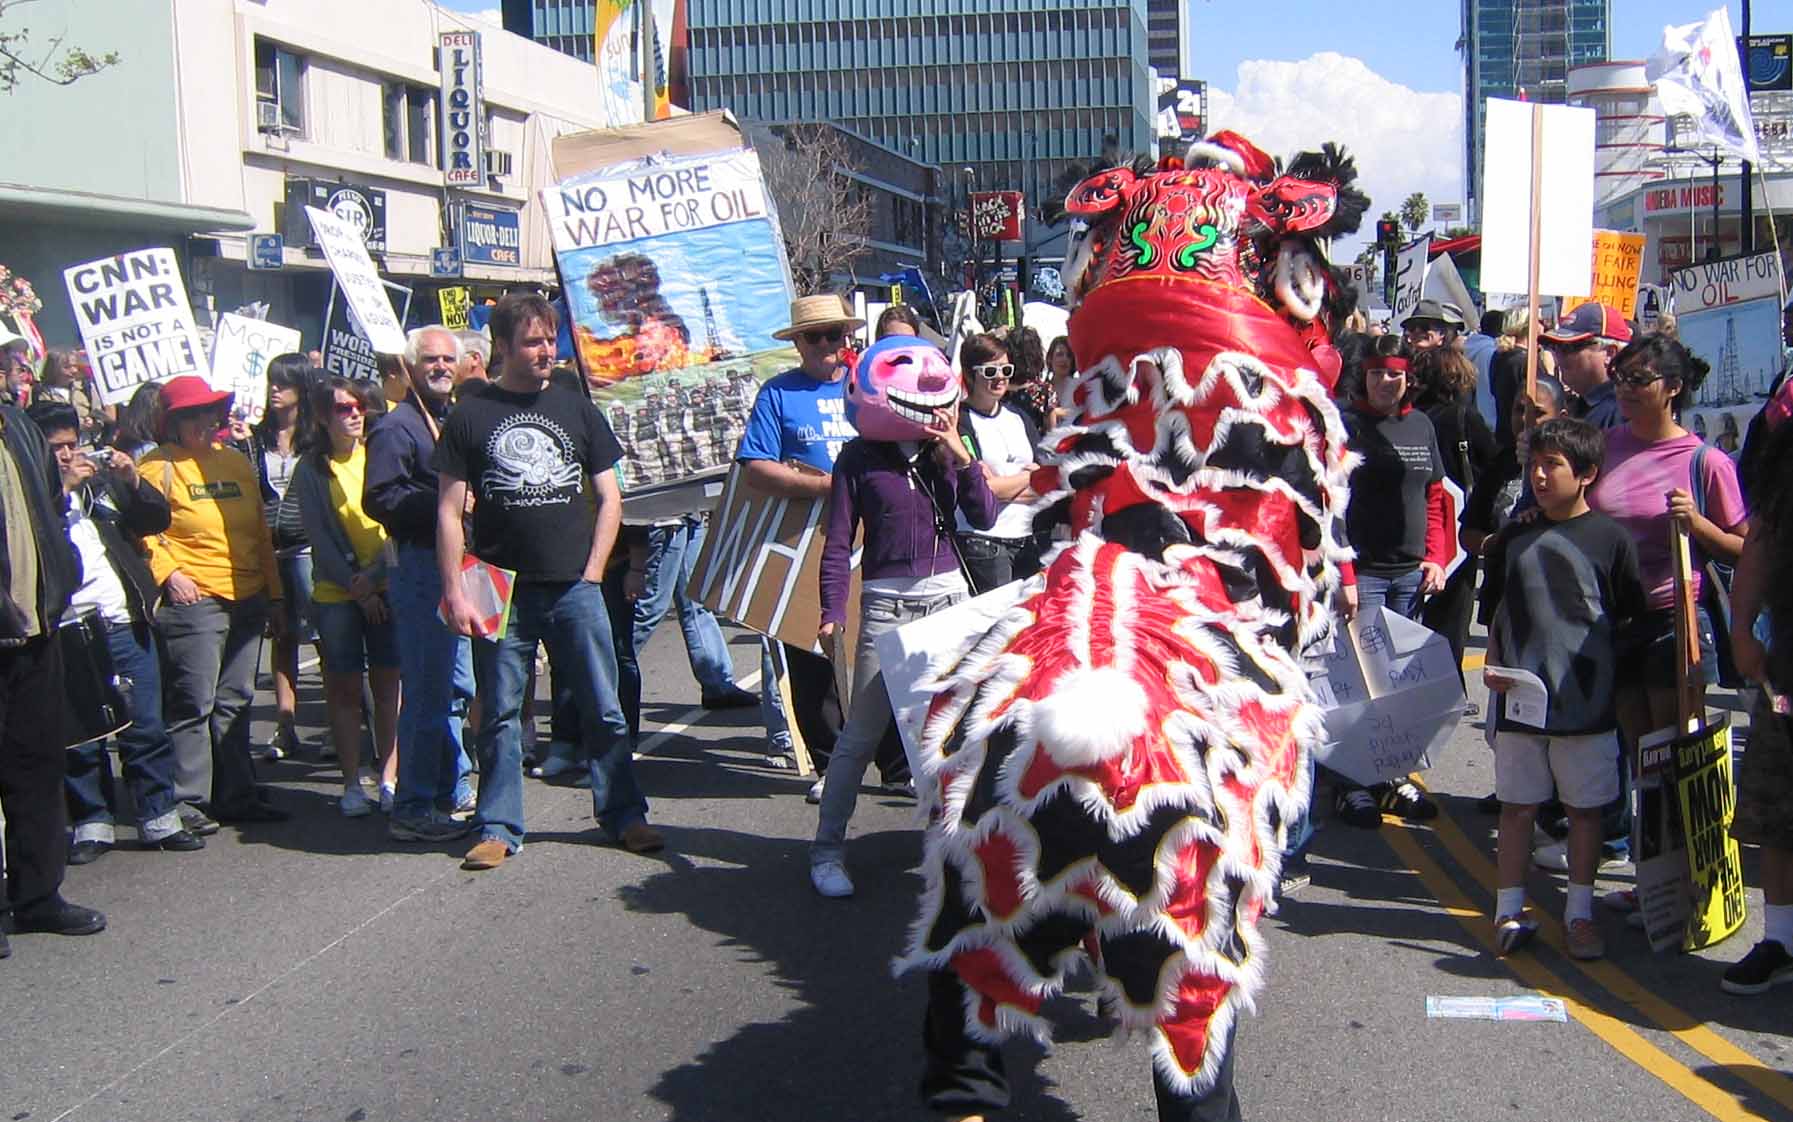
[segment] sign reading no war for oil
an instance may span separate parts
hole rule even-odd
[[[126,402],[141,385],[187,374],[208,375],[209,364],[198,333],[173,249],[159,248],[130,252],[65,269],[65,282],[81,335],[90,359],[103,405]]]

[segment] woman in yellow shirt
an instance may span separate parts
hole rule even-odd
[[[364,790],[360,764],[364,671],[372,687],[374,742],[380,770],[378,780],[381,809],[389,811],[397,773],[397,724],[400,688],[397,640],[386,596],[386,533],[363,509],[366,416],[377,387],[337,376],[321,379],[313,386],[314,431],[292,479],[313,558],[312,616],[318,634],[330,728],[345,780],[339,806],[345,817],[368,815],[375,806]]]
[[[167,532],[146,541],[151,569],[164,594],[155,619],[162,641],[165,720],[176,751],[176,790],[184,826],[198,834],[217,832],[218,821],[259,822],[284,820],[288,815],[267,803],[257,786],[249,739],[255,672],[264,628],[280,629],[282,590],[254,469],[241,453],[220,445],[217,434],[225,425],[233,394],[213,391],[203,378],[189,375],[172,379],[162,387],[161,443],[140,462],[139,475],[168,498],[172,520]]]

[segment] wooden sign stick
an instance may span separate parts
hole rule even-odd
[[[1539,322],[1542,191],[1543,128],[1543,105],[1535,102],[1531,108],[1531,143],[1527,307],[1527,331],[1525,377],[1525,392],[1528,403],[1535,398],[1540,330]]]
[[[1682,733],[1698,732],[1705,716],[1701,702],[1702,661],[1693,591],[1690,538],[1687,526],[1678,519],[1672,519],[1670,529],[1675,595],[1674,613],[1676,656],[1677,728]]]

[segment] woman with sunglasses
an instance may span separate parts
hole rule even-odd
[[[312,556],[295,503],[283,503],[298,465],[302,445],[312,427],[309,398],[314,369],[304,354],[288,353],[277,356],[268,362],[266,401],[262,417],[251,426],[247,441],[241,446],[258,475],[265,516],[272,534],[285,600],[284,638],[272,644],[270,657],[276,707],[276,730],[258,750],[258,758],[276,761],[294,752],[298,744],[295,722],[299,643],[311,639],[308,622],[312,585]]]
[[[176,791],[185,825],[197,835],[216,832],[217,821],[259,822],[283,820],[288,815],[264,802],[256,786],[249,739],[255,673],[264,626],[283,634],[282,590],[255,470],[245,456],[219,442],[234,394],[212,390],[201,376],[183,375],[163,385],[162,444],[143,458],[138,473],[169,500],[172,521],[164,533],[145,540],[152,572],[164,595],[155,620],[162,639],[164,717],[176,750]]]
[[[345,781],[339,804],[343,816],[354,817],[370,814],[375,804],[364,791],[360,763],[364,672],[370,681],[373,700],[372,728],[379,767],[380,806],[389,811],[396,784],[399,695],[398,646],[386,595],[385,529],[363,509],[366,420],[374,387],[335,376],[319,380],[312,390],[314,429],[292,481],[313,556],[312,618],[319,635],[330,730]]]
[[[1025,501],[1033,496],[1029,485],[1039,433],[1031,416],[1003,399],[1015,371],[1006,347],[990,333],[969,336],[960,346],[959,361],[967,393],[958,421],[959,436],[982,467],[989,489],[1001,505],[995,523],[986,531],[975,530],[962,511],[957,514],[957,531],[969,576],[978,594],[1032,573],[1017,571],[1017,559],[1032,542],[1032,513]]]
[[[1617,705],[1620,727],[1632,748],[1645,733],[1677,724],[1674,623],[1675,581],[1670,539],[1674,522],[1681,522],[1691,534],[1694,557],[1692,593],[1697,606],[1701,601],[1703,561],[1736,562],[1749,529],[1735,465],[1716,449],[1698,456],[1702,441],[1677,423],[1678,412],[1690,401],[1710,368],[1677,341],[1658,334],[1637,338],[1617,353],[1611,368],[1622,426],[1608,429],[1605,461],[1589,495],[1590,506],[1616,519],[1633,536],[1649,609],[1635,637],[1641,657],[1626,661],[1631,673],[1620,677]],[[1703,713],[1704,687],[1716,681],[1717,668],[1711,619],[1703,607],[1696,610],[1701,656],[1700,708]]]

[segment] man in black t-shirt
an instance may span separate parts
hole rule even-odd
[[[615,653],[600,582],[620,524],[620,492],[612,468],[622,453],[608,423],[586,396],[548,384],[555,353],[557,316],[549,302],[534,294],[511,294],[498,303],[491,320],[494,340],[504,340],[502,369],[486,392],[463,400],[444,426],[433,462],[440,479],[437,534],[444,589],[444,614],[454,631],[475,636],[473,660],[483,715],[477,741],[481,776],[475,822],[481,838],[462,863],[468,869],[494,869],[521,846],[524,837],[521,758],[521,704],[538,643],[546,643],[559,678],[573,689],[589,765],[595,816],[607,836],[636,853],[656,852],[664,841],[646,822],[647,805],[633,774],[627,723],[618,701]],[[508,623],[502,635],[479,637],[480,613],[461,583],[462,552],[516,574]],[[471,547],[464,540],[463,513],[470,490],[474,500]]]

